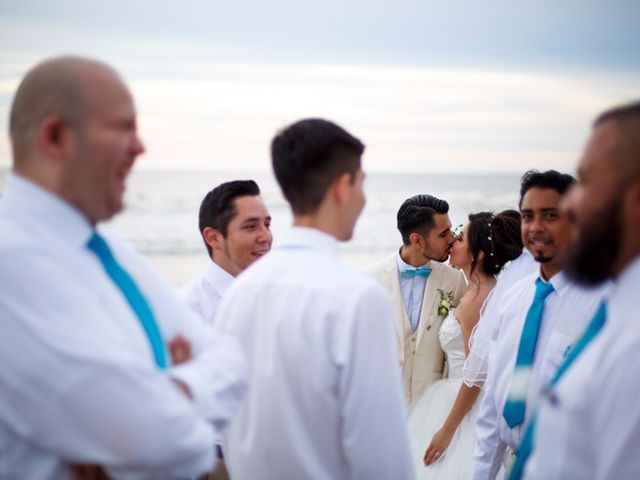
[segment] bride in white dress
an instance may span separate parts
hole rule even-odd
[[[449,310],[439,330],[440,343],[447,357],[449,373],[448,377],[433,384],[417,402],[409,418],[409,430],[417,479],[466,480],[469,474],[475,445],[476,402],[481,390],[476,386],[471,387],[463,384],[463,366],[468,350],[468,340],[480,316],[481,307],[496,283],[496,276],[507,262],[519,256],[522,251],[522,243],[520,235],[520,217],[517,211],[508,210],[496,215],[486,212],[469,215],[469,221],[451,249],[450,265],[461,268],[469,282],[469,286],[455,310]]]

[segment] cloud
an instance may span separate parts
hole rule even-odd
[[[131,83],[141,111],[141,123],[154,167],[169,168],[178,162],[181,168],[213,168],[268,169],[268,143],[277,129],[299,118],[317,116],[332,119],[362,138],[367,145],[367,165],[374,171],[491,170],[520,171],[524,168],[553,166],[566,169],[572,165],[587,133],[590,120],[600,109],[628,99],[640,79],[638,75],[619,75],[608,78],[573,75],[549,75],[496,71],[408,68],[356,67],[320,65],[229,64],[203,67],[207,75],[197,74],[198,79],[136,80]]]
[[[323,116],[342,124],[365,141],[367,167],[375,171],[490,170],[520,171],[531,166],[569,168],[581,147],[593,116],[608,105],[637,97],[640,72],[636,54],[640,47],[639,13],[637,2],[622,0],[607,4],[593,0],[568,0],[562,3],[489,1],[481,2],[400,1],[393,4],[381,0],[302,3],[291,0],[227,3],[193,0],[180,3],[158,0],[152,8],[143,3],[118,0],[107,2],[36,0],[0,4],[0,126],[5,132],[11,95],[25,70],[46,56],[71,52],[101,58],[117,68],[132,87],[140,114],[141,131],[149,150],[142,168],[185,169],[268,169],[268,144],[276,129],[300,117]],[[0,143],[0,166],[10,164],[7,141]]]

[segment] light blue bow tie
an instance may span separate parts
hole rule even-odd
[[[413,269],[408,269],[401,272],[401,278],[412,278],[416,276],[420,276],[426,278],[429,276],[432,271],[432,269],[428,267],[421,267]]]

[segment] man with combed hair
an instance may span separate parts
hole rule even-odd
[[[211,261],[203,274],[189,282],[179,290],[178,294],[185,304],[208,324],[213,324],[218,307],[224,294],[235,277],[271,249],[272,235],[270,229],[271,217],[264,202],[260,196],[260,189],[253,180],[235,180],[220,184],[204,196],[199,211],[199,230]]]
[[[251,384],[238,414],[229,427],[224,457],[233,480],[330,479],[413,479],[399,374],[394,359],[392,312],[384,291],[375,281],[338,260],[338,242],[349,240],[365,202],[361,164],[362,143],[340,127],[326,120],[310,119],[297,122],[280,132],[272,142],[272,159],[275,176],[293,212],[293,227],[284,233],[272,251],[237,278],[223,299],[215,325],[239,340],[248,356]]]
[[[89,59],[66,57],[44,61],[27,73],[16,92],[11,111],[10,132],[13,150],[13,170],[8,176],[0,204],[0,365],[0,469],[7,478],[57,479],[106,472],[112,478],[158,479],[191,477],[211,470],[215,464],[215,441],[237,407],[245,387],[246,365],[237,344],[209,330],[180,303],[154,270],[133,248],[98,225],[121,210],[126,178],[137,156],[145,150],[137,134],[135,109],[129,91],[115,71],[103,64]]]
[[[448,215],[449,207],[448,202],[430,195],[420,194],[404,201],[397,213],[397,225],[401,235],[403,244],[395,253],[380,263],[370,267],[366,270],[381,283],[389,293],[394,309],[394,321],[397,345],[402,374],[406,406],[411,410],[417,401],[432,383],[442,378],[445,364],[445,356],[439,341],[438,332],[445,316],[440,308],[443,301],[450,302],[454,308],[467,288],[463,273],[443,263],[448,259],[450,249],[455,240]]]
[[[533,479],[640,479],[640,458],[636,452],[640,441],[640,411],[638,404],[640,357],[640,300],[638,295],[640,282],[640,101],[607,111],[596,119],[591,137],[578,164],[578,182],[567,197],[566,210],[574,219],[574,236],[576,241],[567,271],[577,281],[587,285],[594,285],[611,278],[614,286],[599,316],[594,317],[584,335],[561,367],[540,408],[533,441],[533,453],[525,469],[525,477]]]

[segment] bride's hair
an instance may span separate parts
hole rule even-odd
[[[490,212],[481,212],[468,215],[469,223],[467,231],[467,241],[472,256],[471,273],[478,265],[479,252],[484,252],[484,259],[480,265],[483,272],[488,275],[495,275],[499,273],[507,262],[516,258],[522,253],[523,247],[520,228],[521,218],[519,212],[512,210],[506,210],[495,215]]]

